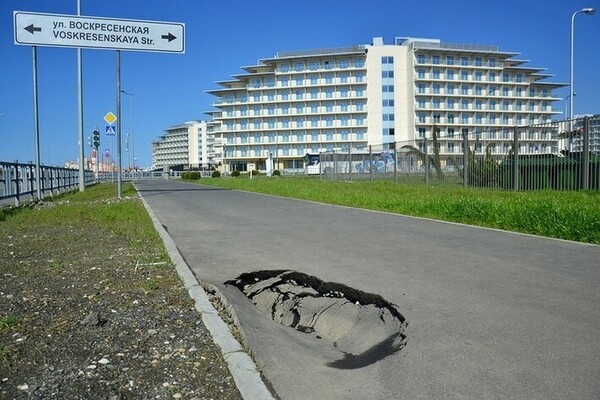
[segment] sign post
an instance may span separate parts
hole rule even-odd
[[[118,198],[122,196],[121,181],[121,108],[120,57],[120,50],[176,53],[183,54],[185,50],[185,25],[181,23],[110,18],[100,17],[80,16],[78,2],[78,15],[49,14],[17,11],[13,11],[14,33],[14,44],[19,45],[28,45],[34,48],[34,86],[36,86],[36,65],[35,47],[39,45],[54,47],[70,47],[77,48],[80,55],[81,48],[116,50],[116,57],[117,115],[109,113],[114,118],[112,122],[106,121],[111,125],[116,120],[117,124]],[[80,180],[84,176],[83,165],[83,129],[80,127]],[[37,130],[37,95],[34,95],[36,120]],[[83,108],[81,98],[79,103],[80,115]],[[78,63],[78,76],[81,77],[81,69]],[[40,183],[38,170],[38,191]],[[83,191],[83,187],[80,181],[80,191]]]

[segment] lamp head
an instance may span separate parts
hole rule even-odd
[[[587,7],[589,8],[585,8],[581,10],[583,12],[588,15],[593,15],[595,12],[596,11],[595,8]]]

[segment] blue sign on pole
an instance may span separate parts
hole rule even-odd
[[[112,136],[116,135],[116,128],[112,125],[107,125],[105,131],[107,136]]]

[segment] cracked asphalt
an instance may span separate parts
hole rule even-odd
[[[244,338],[262,372],[282,399],[334,398],[405,399],[425,398],[510,399],[600,399],[600,267],[600,247],[468,226],[313,203],[171,181],[138,182],[138,188],[200,280],[219,289],[235,312]],[[234,286],[223,284],[245,272],[286,269],[302,272],[329,282],[337,282],[365,292],[378,294],[394,305],[407,320],[406,345],[399,351],[363,368],[347,369],[336,367],[341,353],[316,337],[278,323],[260,313],[251,301]]]

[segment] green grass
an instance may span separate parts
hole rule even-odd
[[[279,178],[259,177],[251,180],[242,177],[238,178],[204,179],[197,183],[334,204],[469,224],[589,243],[600,244],[600,191],[563,192],[553,191],[520,192],[467,188],[452,186],[427,186],[420,184],[398,184],[388,181],[371,181],[351,182],[325,181],[309,177]]]
[[[0,318],[0,332],[11,328],[17,325],[18,325],[19,322],[17,318],[11,315],[9,315],[2,318]]]

